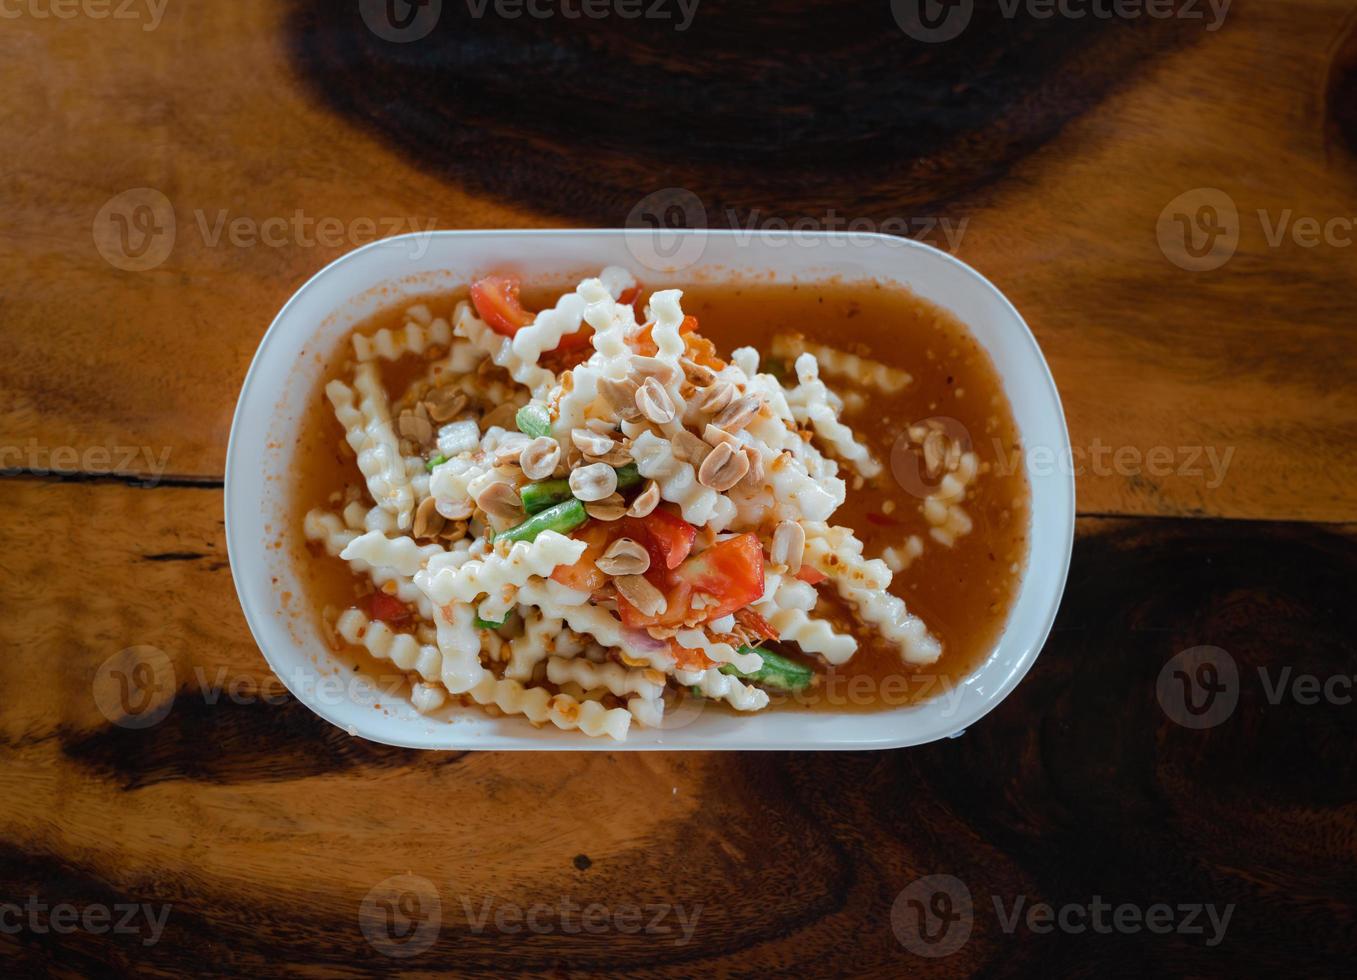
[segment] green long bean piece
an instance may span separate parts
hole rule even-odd
[[[549,435],[551,430],[551,422],[550,415],[546,407],[539,402],[530,402],[517,411],[515,419],[517,427],[520,432],[535,438]]]
[[[732,664],[722,664],[719,669],[721,673],[736,676],[762,686],[793,693],[801,691],[810,685],[815,674],[812,669],[786,657],[762,648],[757,649],[742,645],[738,650],[742,653],[757,653],[762,659],[762,665],[758,670],[747,673],[740,671]]]
[[[617,486],[619,490],[628,489],[640,483],[642,479],[637,468],[636,464],[632,463],[615,469],[617,476]]]
[[[572,495],[567,478],[536,482],[523,486],[520,490],[520,497],[525,511],[530,514],[534,514],[554,505],[572,499]],[[615,469],[617,476],[617,486],[619,490],[627,489],[640,483],[642,479],[634,463]]]
[[[572,499],[548,508],[530,516],[524,521],[494,536],[493,541],[507,540],[512,542],[523,541],[531,542],[542,532],[550,530],[565,534],[585,523],[588,519],[584,504],[576,499]]]

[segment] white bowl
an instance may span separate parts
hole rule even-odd
[[[1015,307],[981,274],[946,253],[910,240],[875,234],[717,231],[651,232],[620,230],[444,231],[386,239],[344,255],[319,272],[286,303],[263,338],[244,383],[232,424],[225,474],[226,535],[233,577],[250,629],[273,671],[301,702],[349,733],[397,746],[437,749],[859,749],[909,746],[959,734],[997,705],[1030,669],[1051,628],[1067,575],[1074,530],[1074,480],[1067,467],[1028,467],[1031,496],[1030,548],[1026,570],[1006,628],[989,657],[946,697],[885,711],[844,713],[771,709],[748,715],[689,706],[660,729],[633,728],[626,743],[533,726],[523,718],[493,718],[471,708],[427,718],[416,713],[403,695],[375,690],[339,667],[313,620],[284,607],[280,594],[305,595],[284,551],[270,548],[286,521],[290,455],[305,402],[315,391],[321,365],[313,353],[331,350],[354,323],[407,297],[463,285],[481,273],[515,267],[532,276],[579,275],[612,264],[628,266],[643,278],[704,281],[742,274],[805,281],[836,275],[898,283],[955,314],[991,354],[1003,381],[1025,448],[1047,448],[1059,459],[1069,459],[1068,434],[1055,385],[1038,345]]]

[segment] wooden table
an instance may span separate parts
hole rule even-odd
[[[1011,20],[984,2],[954,40],[916,41],[883,4],[701,5],[688,23],[647,18],[502,17],[506,8],[448,3],[426,37],[428,5],[401,29],[375,3],[21,2],[2,7],[3,170],[0,548],[0,943],[9,973],[372,972],[722,974],[1329,973],[1352,959],[1357,905],[1353,676],[1357,663],[1357,361],[1352,296],[1357,263],[1357,14],[1339,0],[1235,0],[1222,22],[1188,17],[1041,18],[1025,3]],[[356,741],[283,698],[245,627],[232,587],[222,533],[221,470],[234,399],[255,346],[279,306],[313,271],[373,235],[416,227],[621,226],[652,191],[676,186],[696,194],[712,228],[808,217],[821,228],[854,218],[944,244],[942,218],[965,231],[954,251],[993,279],[1025,314],[1051,362],[1083,462],[1071,583],[1050,643],[1018,691],[963,737],[913,750],[857,754],[419,754]],[[93,694],[108,658],[133,645],[158,648],[175,673],[177,694],[164,720],[141,730],[110,725]],[[1173,702],[1174,678],[1211,678],[1176,655],[1208,645],[1211,669],[1234,665],[1234,710],[1202,729]],[[1048,929],[1039,902],[1065,915]]]

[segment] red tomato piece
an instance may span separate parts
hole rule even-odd
[[[675,662],[676,668],[684,670],[701,670],[708,669],[716,664],[700,650],[685,648],[670,639],[669,644],[669,651]]]
[[[757,535],[746,533],[717,544],[703,552],[688,559],[673,573],[694,590],[718,599],[718,604],[704,608],[704,620],[711,620],[734,612],[761,598],[764,593],[763,551]]]
[[[817,569],[809,565],[803,565],[795,577],[812,585],[817,585],[826,580],[828,576],[821,572]]]
[[[409,618],[410,610],[402,601],[395,597],[379,591],[373,594],[371,598],[371,618],[391,624],[399,623]]]
[[[709,354],[715,360],[715,347],[709,341],[697,334],[698,321],[696,317],[686,314],[680,325],[679,331],[691,356],[695,346],[698,353],[692,358],[703,364],[698,358]],[[636,353],[652,356],[659,350],[653,338],[654,322],[644,323],[643,329],[637,334],[632,343]],[[714,367],[719,370],[725,364],[717,359]]]
[[[687,356],[700,365],[719,371],[725,367],[725,362],[717,356],[715,345],[708,339],[695,332],[690,332],[683,335]]]
[[[757,536],[750,532],[719,543],[699,554],[690,556],[676,568],[664,571],[657,577],[647,573],[647,578],[665,593],[667,604],[665,612],[657,616],[645,616],[619,596],[619,613],[625,625],[635,628],[654,625],[675,626],[692,617],[692,593],[700,592],[716,600],[715,604],[702,608],[702,621],[708,621],[739,610],[762,597],[764,593],[763,551]]]
[[[470,290],[472,302],[481,318],[497,333],[512,337],[520,328],[533,322],[534,314],[523,309],[519,299],[519,280],[511,277],[488,276],[474,282]]]
[[[640,294],[643,287],[639,281],[636,285],[625,290],[619,295],[617,302],[622,305],[634,305]]]
[[[596,566],[596,561],[619,534],[607,522],[591,521],[572,533],[572,537],[586,542],[586,549],[574,565],[560,565],[553,570],[550,577],[566,587],[592,593],[606,584],[607,576]]]
[[[564,336],[553,350],[560,351],[577,350],[589,346],[593,332],[593,328],[586,325],[576,332]]]
[[[653,338],[653,323],[646,323],[643,328],[633,339],[632,344],[635,353],[645,356],[654,356],[658,351],[658,347]]]
[[[673,578],[673,573],[663,568],[653,565],[644,576],[666,596],[666,610],[659,615],[649,616],[643,614],[619,595],[617,601],[619,615],[624,625],[631,628],[644,628],[648,626],[659,626],[674,627],[681,626],[691,615],[691,586]]]
[[[533,322],[535,314],[523,309],[519,297],[519,282],[516,278],[490,276],[477,281],[471,285],[471,298],[479,316],[496,332],[506,336],[514,336],[520,328]],[[579,330],[563,337],[553,350],[564,351],[577,350],[588,346],[593,332],[592,327],[584,326]]]
[[[639,538],[651,553],[652,563],[662,565],[668,569],[675,569],[689,556],[696,533],[696,528],[686,521],[667,505],[661,505],[644,518],[628,518],[628,524],[639,534]]]

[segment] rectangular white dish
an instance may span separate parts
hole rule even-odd
[[[1027,567],[1006,628],[991,655],[948,697],[897,709],[839,714],[778,708],[743,716],[688,701],[659,729],[633,728],[626,742],[533,726],[523,718],[494,718],[474,710],[459,711],[450,722],[421,716],[402,695],[372,689],[340,670],[313,617],[299,617],[278,598],[282,593],[305,594],[284,550],[270,548],[287,516],[288,468],[298,426],[324,366],[314,354],[330,350],[358,322],[409,297],[462,287],[482,273],[515,268],[534,278],[593,273],[608,264],[627,266],[648,283],[749,276],[780,281],[812,281],[832,276],[898,283],[955,314],[990,354],[1001,376],[1024,446],[1068,454],[1068,436],[1053,380],[1036,342],[1018,312],[985,277],[951,256],[919,243],[888,236],[850,233],[663,232],[592,230],[434,232],[385,240],[344,255],[311,279],[285,304],[259,346],[237,405],[227,457],[225,500],[227,541],[235,584],[252,633],[273,670],[299,700],[339,727],[374,741],[413,748],[602,750],[677,749],[865,749],[919,744],[958,733],[987,713],[1022,680],[1047,637],[1063,590],[1074,533],[1074,477],[1058,468],[1029,469],[1032,523]]]

